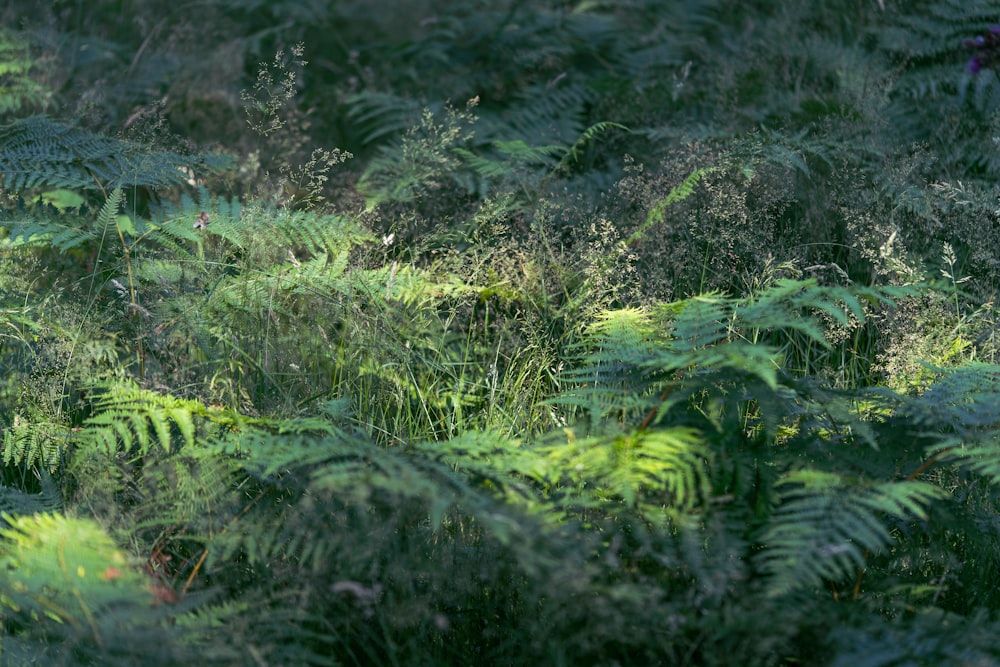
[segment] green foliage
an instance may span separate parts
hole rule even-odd
[[[59,465],[68,434],[65,424],[31,420],[22,422],[19,417],[15,417],[14,423],[4,431],[3,459],[4,465],[23,464],[29,467],[39,466],[54,471]]]
[[[38,72],[27,45],[22,40],[6,31],[1,31],[0,36],[0,117],[19,112],[25,108],[44,109],[51,98],[53,92],[32,76]]]
[[[641,227],[634,231],[629,239],[629,243],[634,243],[641,239],[645,232],[655,225],[663,222],[664,212],[670,205],[682,201],[693,194],[695,188],[703,176],[716,170],[712,167],[705,167],[696,170],[686,177],[682,183],[674,188],[661,200],[656,202],[650,210],[645,222]]]
[[[99,527],[88,521],[71,519],[49,514],[35,514],[23,517],[3,516],[8,525],[2,532],[4,568],[8,575],[3,596],[7,613],[19,614],[23,619],[46,617],[51,621],[97,632],[96,618],[116,606],[149,603],[141,575],[129,568],[126,557]]]
[[[788,473],[776,484],[778,505],[760,539],[767,546],[760,556],[762,571],[769,575],[768,590],[770,595],[783,595],[800,588],[821,587],[825,581],[846,581],[864,568],[869,554],[885,550],[895,542],[890,520],[927,519],[927,508],[933,501],[944,497],[945,491],[928,483],[913,481],[891,481],[872,485],[835,474],[807,469]]]
[[[930,369],[933,374],[930,386],[918,396],[901,402],[895,412],[910,421],[921,437],[933,443],[927,448],[933,459],[951,462],[959,468],[984,477],[994,484],[1000,477],[1000,461],[997,457],[996,444],[1000,429],[994,410],[1000,385],[1000,377],[995,366],[981,363],[969,363],[953,369]]]
[[[438,123],[429,109],[425,110],[419,126],[415,126],[404,137],[398,150],[383,150],[382,155],[373,159],[358,185],[361,191],[367,193],[369,207],[388,201],[410,203],[418,197],[441,189],[446,184],[441,181],[447,177],[457,177],[459,151],[474,136],[468,126],[475,122],[470,112],[478,100],[471,100],[465,113],[447,109],[445,121]]]
[[[147,146],[90,132],[60,123],[44,116],[33,116],[15,121],[0,129],[0,171],[3,175],[2,186],[11,192],[45,187],[108,191],[118,187],[141,187],[156,188],[182,185],[190,179],[189,172],[206,173],[220,169],[229,163],[228,157],[210,154],[188,155],[166,150],[150,151]]]
[[[996,133],[995,72],[965,73],[962,41],[990,29],[995,2],[888,2],[415,2],[404,13],[388,3],[211,0],[191,9],[165,2],[69,4],[53,12],[14,0],[0,14],[17,32],[0,36],[0,84],[23,86],[0,102],[6,116],[64,108],[74,123],[28,115],[0,128],[3,239],[0,243],[0,511],[0,661],[6,664],[443,665],[583,664],[592,665],[989,664],[996,661],[998,428],[997,195],[989,137]]]
[[[954,179],[993,174],[997,168],[996,157],[973,129],[981,124],[992,125],[1000,104],[1000,88],[996,74],[988,70],[980,76],[959,70],[971,55],[962,48],[963,42],[985,32],[996,19],[996,4],[988,1],[971,2],[944,1],[927,3],[920,12],[906,13],[896,25],[888,26],[881,37],[882,45],[903,68],[894,89],[894,100],[887,110],[891,121],[904,138],[928,143],[944,163],[945,173]],[[934,122],[935,118],[949,118],[949,123]]]
[[[103,530],[92,521],[40,513],[21,517],[3,516],[8,525],[1,531],[0,561],[6,574],[0,592],[0,617],[6,631],[1,656],[6,663],[33,664],[39,660],[54,661],[65,660],[71,656],[82,662],[112,660],[116,665],[127,659],[140,659],[151,654],[152,647],[142,645],[142,637],[150,637],[149,618],[163,615],[150,608],[154,601],[145,577],[134,569],[128,558]]]

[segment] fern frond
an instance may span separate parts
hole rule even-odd
[[[908,425],[926,444],[926,453],[931,461],[948,462],[987,478],[992,483],[1000,482],[1000,421],[996,409],[1000,401],[1000,366],[979,362],[971,362],[949,369],[928,368],[934,375],[930,380],[931,384],[921,395],[896,399],[895,420]]]
[[[192,659],[197,651],[183,643],[171,628],[170,617],[204,601],[204,596],[194,596],[178,605],[158,605],[158,595],[173,600],[173,594],[143,575],[96,522],[49,513],[17,517],[2,515],[7,527],[0,528],[0,565],[6,574],[0,581],[0,606],[4,620],[3,660],[27,664],[41,660],[49,664],[179,664]]]
[[[616,437],[567,438],[561,442],[555,441],[559,434],[553,434],[552,442],[534,447],[532,453],[540,458],[545,480],[555,494],[559,488],[580,489],[581,493],[571,495],[570,505],[580,509],[591,507],[609,508],[608,502],[622,502],[627,507],[638,509],[646,519],[659,523],[664,514],[676,518],[692,511],[706,501],[710,494],[708,470],[712,456],[703,436],[699,431],[684,426],[623,434]]]
[[[1000,159],[989,143],[983,141],[981,129],[1000,105],[1000,77],[990,68],[973,75],[966,66],[971,53],[964,46],[964,42],[987,32],[997,20],[997,5],[990,0],[934,0],[917,11],[903,13],[896,22],[881,31],[880,42],[889,55],[903,64],[902,72],[894,83],[887,115],[901,139],[929,142],[938,158],[962,174],[977,178],[984,172],[994,176],[1000,167]],[[952,122],[943,124],[938,121],[943,117],[953,118]]]
[[[71,212],[54,215],[50,212],[41,215],[36,214],[4,224],[9,230],[9,237],[14,244],[49,246],[64,252],[98,239],[88,221]]]
[[[317,255],[324,254],[335,256],[360,244],[374,239],[373,235],[359,226],[354,220],[344,216],[282,210],[250,214],[237,218],[226,218],[225,223],[217,228],[208,228],[213,232],[243,248],[258,244]]]
[[[30,468],[37,465],[53,472],[60,466],[64,450],[68,444],[69,430],[65,424],[53,422],[43,422],[24,420],[15,417],[14,425],[5,430],[3,438],[3,465],[24,465]]]
[[[365,143],[374,143],[400,133],[411,127],[418,118],[420,110],[418,104],[411,98],[385,93],[363,92],[352,95],[347,99],[348,117],[358,125]]]
[[[228,419],[220,413],[213,413],[198,401],[182,399],[166,394],[161,394],[129,384],[108,386],[94,401],[95,414],[86,421],[85,427],[78,435],[80,442],[94,447],[109,454],[117,451],[134,452],[144,455],[154,450],[170,452],[181,447],[194,447],[198,418],[217,416],[224,421]]]
[[[558,171],[567,169],[570,164],[579,161],[582,153],[586,147],[594,142],[602,135],[614,129],[621,130],[626,132],[630,131],[627,127],[619,123],[603,121],[594,124],[587,128],[573,144],[567,148],[556,169]]]
[[[533,145],[559,144],[566,147],[586,130],[585,118],[587,106],[595,100],[594,92],[581,82],[560,82],[554,86],[549,82],[529,86],[519,92],[510,109],[503,115],[502,122],[484,115],[480,135],[484,139],[515,137]]]
[[[444,462],[469,445],[468,439],[459,439],[453,451],[447,441],[409,451],[379,447],[359,433],[349,433],[326,422],[304,422],[291,430],[306,429],[299,433],[275,433],[295,422],[280,420],[269,424],[257,423],[223,438],[204,451],[230,455],[250,476],[276,488],[307,489],[309,499],[324,499],[329,507],[344,506],[346,511],[383,511],[378,508],[414,508],[432,532],[441,531],[446,520],[470,516],[492,539],[517,551],[527,568],[536,568],[540,560],[525,537],[531,527],[515,507],[502,507],[495,492],[501,487],[477,480],[476,470],[457,470]],[[307,504],[296,507],[289,506],[282,519],[265,527],[265,534],[255,530],[254,544],[248,544],[249,535],[231,531],[211,543],[216,559],[237,552],[252,554],[256,563],[280,556],[304,559],[318,568],[330,558],[326,541],[308,521]],[[493,474],[490,478],[512,480],[509,476]]]
[[[656,357],[656,349],[662,346],[652,319],[648,313],[639,309],[622,309],[598,314],[597,319],[584,330],[584,364],[563,370],[562,379],[573,389],[563,394],[557,401],[561,405],[586,409],[591,417],[592,426],[596,427],[608,414],[617,413],[619,418],[643,410],[648,403],[651,383],[646,366]]]
[[[892,52],[910,59],[930,60],[949,55],[960,55],[963,40],[985,31],[996,19],[996,4],[990,0],[935,0],[918,12],[906,12],[901,14],[898,21],[882,31],[883,46]]]
[[[744,400],[783,405],[788,398],[782,396],[791,377],[784,369],[782,349],[773,343],[789,333],[806,336],[815,344],[827,346],[821,317],[844,321],[850,316],[865,320],[865,302],[892,303],[893,298],[909,292],[904,289],[841,288],[818,286],[812,281],[779,281],[760,294],[744,299],[732,299],[710,294],[662,305],[651,311],[623,310],[603,314],[601,319],[583,330],[580,363],[564,371],[562,377],[568,387],[553,403],[589,412],[593,429],[610,416],[639,426],[639,415],[646,414],[645,422],[664,419],[667,413],[691,400],[705,401],[709,395],[733,406]]]
[[[466,111],[458,111],[447,106],[441,114],[434,113],[430,107],[425,108],[418,124],[411,127],[396,146],[380,147],[379,155],[371,161],[358,183],[359,190],[365,194],[370,208],[382,202],[395,202],[410,203],[427,193],[440,189],[449,183],[461,185],[463,181],[459,172],[462,165],[459,151],[467,146],[475,134],[473,127],[477,118],[472,114],[473,100]]]
[[[134,143],[89,132],[59,123],[45,116],[31,116],[0,128],[0,185],[11,191],[32,190],[43,186],[79,190],[106,190],[126,186],[154,188],[180,186],[186,183],[191,174],[221,171],[232,161],[222,154],[184,155],[173,151],[156,150]]]
[[[124,193],[121,187],[116,187],[102,206],[95,221],[93,230],[96,237],[100,240],[102,244],[115,238],[119,229],[119,214],[124,198]]]
[[[34,63],[28,45],[5,30],[0,32],[0,115],[21,111],[25,107],[39,109],[45,106],[53,95],[53,91],[32,78]]]
[[[718,167],[706,167],[697,169],[686,177],[682,183],[674,187],[666,196],[655,203],[648,213],[646,221],[628,237],[627,243],[631,245],[638,241],[655,225],[663,222],[664,213],[669,206],[682,201],[692,195],[696,187],[705,175],[718,171]]]
[[[838,474],[805,469],[786,474],[778,484],[778,505],[760,537],[764,549],[759,558],[762,569],[769,575],[768,587],[770,595],[782,595],[798,589],[817,587],[826,582],[836,584],[852,578],[865,563],[867,553],[879,553],[894,542],[892,528],[895,522],[926,518],[926,509],[933,501],[946,497],[941,489],[928,483],[913,481],[901,481],[866,483],[845,478]]]

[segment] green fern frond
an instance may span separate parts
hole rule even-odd
[[[218,236],[237,248],[252,252],[251,256],[267,266],[276,262],[287,264],[289,256],[304,254],[314,256],[325,255],[337,257],[358,245],[374,240],[374,236],[351,219],[343,216],[317,213],[309,211],[269,210],[246,208],[241,212],[220,213],[215,217],[210,215],[211,222],[204,232],[208,235]]]
[[[865,567],[866,553],[879,553],[894,542],[892,528],[895,522],[926,518],[926,509],[933,501],[946,497],[941,489],[928,483],[913,481],[899,481],[866,483],[845,478],[838,474],[806,469],[786,474],[778,484],[778,504],[760,538],[764,548],[759,558],[760,566],[769,576],[768,588],[771,595],[782,595],[798,589],[822,586],[823,582],[841,583],[854,577],[858,568]]]
[[[924,428],[935,428],[944,434],[950,432],[959,438],[973,438],[1000,429],[1000,424],[995,409],[1000,399],[1000,366],[981,362],[970,362],[953,369],[932,369],[936,375],[928,388],[918,396],[906,401],[898,412],[901,416]]]
[[[684,200],[693,194],[695,189],[703,177],[718,170],[718,167],[704,167],[695,170],[685,178],[683,182],[674,188],[663,198],[655,203],[648,213],[646,221],[628,237],[627,243],[631,245],[638,241],[654,226],[663,222],[664,213],[668,207]]]
[[[35,68],[28,45],[5,30],[0,32],[0,114],[18,112],[25,108],[43,109],[52,97],[53,91],[31,77]]]
[[[379,447],[359,433],[349,433],[327,422],[277,420],[268,424],[259,421],[216,442],[203,451],[229,455],[250,476],[276,488],[306,489],[310,499],[324,499],[328,505],[372,511],[382,508],[414,508],[432,531],[440,531],[447,518],[470,517],[495,540],[518,551],[528,567],[538,566],[539,559],[524,538],[527,527],[515,508],[499,505],[496,492],[501,488],[477,479],[476,470],[457,470],[445,463],[470,444],[466,438],[457,441],[453,450],[448,441],[419,447],[411,451]],[[255,562],[264,562],[281,554],[306,559],[318,567],[329,558],[325,541],[313,525],[303,524],[305,507],[288,507],[285,518],[249,535],[231,532],[213,541],[212,548],[220,551],[213,558],[222,558],[237,551],[253,555]],[[510,476],[494,474],[490,478],[513,480]],[[301,428],[305,431],[277,433]],[[522,493],[528,492],[521,482]]]
[[[780,328],[795,331],[818,345],[829,346],[816,314],[823,314],[842,326],[846,326],[852,316],[862,322],[865,318],[865,305],[886,305],[910,292],[904,288],[889,288],[877,290],[862,287],[850,288],[835,286],[819,286],[815,280],[801,281],[783,279],[777,281],[763,293],[736,308],[734,328],[742,332],[748,332]],[[802,317],[807,312],[812,317]]]
[[[441,115],[434,113],[429,107],[425,108],[418,124],[410,128],[397,145],[380,148],[379,153],[369,164],[358,183],[359,190],[365,194],[369,209],[382,202],[412,203],[425,194],[441,189],[449,184],[461,184],[463,180],[459,174],[462,165],[459,150],[466,147],[476,133],[473,129],[476,119],[472,112],[473,101],[467,111],[458,111],[448,106]]]
[[[110,454],[117,451],[136,452],[144,455],[154,450],[168,452],[181,447],[194,447],[197,428],[197,419],[214,416],[209,409],[198,401],[182,399],[166,394],[161,394],[132,385],[113,385],[104,388],[103,392],[94,401],[95,414],[86,421],[85,428],[77,435],[80,441]]]
[[[584,330],[584,340],[580,345],[584,354],[583,363],[563,371],[560,378],[572,389],[563,393],[555,402],[560,405],[585,409],[590,415],[592,426],[596,428],[608,415],[615,414],[621,419],[645,410],[648,405],[653,378],[649,376],[647,366],[656,356],[656,350],[663,346],[649,313],[639,309],[622,309],[598,314],[597,319]]]
[[[142,574],[97,522],[53,514],[36,514],[22,517],[2,516],[6,526],[0,530],[0,565],[6,575],[0,580],[0,612],[4,619],[3,661],[18,663],[127,665],[132,664],[179,664],[194,659],[196,650],[182,642],[172,629],[171,617],[205,600],[201,595],[177,605],[158,604],[158,592],[174,600],[173,595]]]
[[[494,141],[491,148],[500,156],[495,158],[464,149],[456,149],[457,154],[461,156],[464,162],[481,177],[495,182],[510,178],[520,170],[550,166],[555,162],[554,157],[564,152],[563,148],[557,145],[545,146],[531,146],[522,140]]]
[[[96,240],[97,236],[91,228],[89,222],[72,212],[63,213],[56,216],[47,211],[46,214],[29,216],[5,224],[9,230],[9,237],[14,244],[49,246],[56,248],[63,252]]]
[[[582,153],[587,146],[595,142],[601,135],[609,132],[615,129],[626,132],[630,131],[627,127],[619,123],[603,121],[594,124],[587,128],[571,146],[567,148],[556,169],[558,171],[565,170],[571,164],[579,161]]]
[[[789,382],[781,348],[773,343],[792,333],[809,338],[815,344],[827,346],[822,316],[845,322],[849,316],[864,321],[866,302],[887,303],[909,291],[902,288],[885,289],[824,287],[812,281],[779,281],[760,294],[740,300],[710,294],[658,306],[654,311],[624,310],[602,314],[601,319],[583,330],[580,363],[565,370],[561,376],[568,387],[553,403],[589,412],[594,429],[609,415],[638,425],[641,414],[662,419],[669,411],[699,396],[726,396],[725,402],[753,397],[757,402],[783,404],[781,385]]]
[[[124,198],[124,193],[121,187],[116,187],[102,206],[94,223],[93,231],[96,237],[100,240],[102,244],[116,238],[117,234],[120,230],[119,221],[119,214]]]
[[[190,174],[222,171],[232,160],[220,154],[184,155],[173,151],[153,150],[146,146],[89,132],[59,123],[44,116],[31,116],[0,128],[0,185],[14,192],[44,187],[67,188],[77,190],[108,190],[116,187],[141,186],[153,188],[182,186],[189,180]]]
[[[900,14],[897,21],[881,32],[883,46],[892,52],[910,59],[930,60],[949,55],[960,56],[963,41],[985,30],[996,21],[996,3],[991,0],[935,0],[918,12],[905,12]]]
[[[345,216],[289,211],[275,211],[265,215],[244,216],[239,219],[234,219],[232,224],[239,225],[242,230],[233,230],[231,226],[219,227],[219,233],[228,240],[242,239],[238,247],[247,247],[254,242],[316,255],[325,254],[336,256],[354,246],[375,239],[370,232],[361,228],[356,222]]]
[[[929,143],[937,158],[960,174],[967,172],[970,180],[984,174],[995,175],[1000,166],[1000,160],[988,142],[983,141],[982,129],[1000,104],[1000,78],[988,68],[976,75],[968,71],[966,65],[972,54],[964,46],[965,41],[986,33],[997,20],[997,5],[991,0],[933,0],[918,10],[901,13],[899,20],[879,31],[880,43],[887,53],[901,64],[901,73],[896,75],[886,114],[900,138]],[[940,123],[940,118],[950,118],[950,123]]]
[[[40,475],[41,491],[37,493],[30,493],[14,488],[0,485],[0,515],[9,515],[14,516],[40,514],[50,512],[60,512],[63,508],[63,498],[54,478],[43,469]]]
[[[987,478],[992,483],[1000,482],[1000,422],[996,407],[1000,402],[1000,366],[979,362],[971,362],[949,369],[928,368],[933,374],[930,386],[919,395],[911,397],[891,397],[897,403],[893,420],[897,423],[907,424],[926,444],[926,453],[930,461],[948,462]]]
[[[36,422],[15,418],[14,424],[5,430],[3,438],[3,465],[24,465],[30,468],[37,465],[53,472],[60,466],[63,454],[68,442],[69,430],[64,424],[51,422]]]
[[[707,293],[683,300],[660,305],[658,309],[661,320],[668,325],[671,339],[671,349],[683,352],[694,351],[724,341],[730,332],[731,301],[717,293]]]
[[[362,92],[350,96],[346,101],[348,117],[358,125],[364,142],[368,145],[400,133],[411,127],[418,118],[420,110],[418,104],[411,98],[386,93]]]
[[[540,458],[546,474],[544,478],[553,490],[564,487],[581,489],[580,493],[573,495],[572,503],[580,509],[588,507],[606,507],[609,502],[622,502],[628,507],[636,507],[649,521],[665,515],[677,517],[690,512],[706,501],[710,494],[709,469],[711,454],[702,434],[685,426],[636,432],[610,437],[567,438],[562,443],[543,444],[534,448],[532,453]]]
[[[11,241],[16,245],[40,246],[53,248],[62,253],[87,244],[97,244],[100,248],[129,246],[143,239],[143,233],[151,228],[143,221],[136,221],[120,212],[125,200],[122,188],[115,188],[105,201],[96,218],[92,220],[80,216],[74,210],[55,214],[51,211],[34,212],[7,224]]]
[[[582,82],[570,82],[560,81],[554,85],[551,81],[526,87],[514,98],[510,109],[502,116],[502,121],[483,116],[480,136],[485,139],[515,137],[533,145],[559,144],[566,147],[585,131],[586,107],[595,100],[595,93]]]

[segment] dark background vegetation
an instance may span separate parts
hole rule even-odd
[[[0,663],[12,665],[852,665],[997,665],[1000,597],[1000,375],[995,297],[1000,284],[1000,28],[1000,2],[960,0],[442,2],[198,0],[9,2],[0,11],[0,422]]]

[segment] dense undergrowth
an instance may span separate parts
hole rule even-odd
[[[408,3],[211,1],[192,6],[161,2],[12,3],[0,12],[0,223],[0,428],[0,665],[1000,665],[1000,521],[1000,343],[994,297],[1000,285],[997,139],[1000,3],[950,0],[794,2],[420,2]]]

